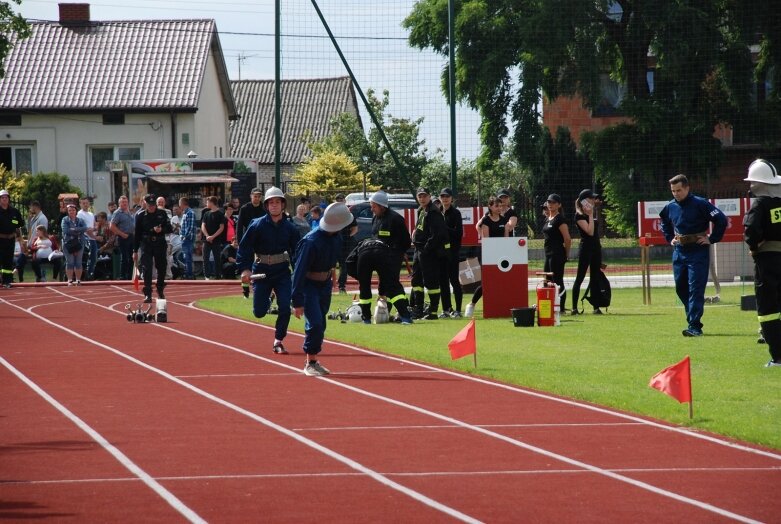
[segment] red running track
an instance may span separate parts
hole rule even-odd
[[[125,287],[107,286],[17,288],[0,294],[0,321],[4,338],[0,354],[0,519],[20,522],[46,518],[59,522],[273,521],[278,522],[482,522],[630,521],[635,522],[780,522],[781,454],[617,412],[382,355],[340,343],[326,343],[322,360],[334,373],[324,378],[304,377],[302,353],[275,357],[270,351],[274,331],[260,325],[200,310],[190,304],[200,297],[228,293],[227,287],[193,285],[169,287],[169,324],[130,325],[124,318],[124,305],[139,298]],[[287,346],[300,351],[301,336],[290,333]],[[398,328],[413,332],[423,325]]]

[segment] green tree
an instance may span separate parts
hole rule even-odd
[[[38,200],[41,204],[44,213],[50,221],[50,229],[55,232],[59,230],[59,225],[55,221],[60,214],[58,196],[63,193],[68,193],[81,194],[80,189],[72,184],[67,176],[54,172],[50,173],[38,173],[29,177],[25,186],[20,195],[20,200],[26,204],[28,204],[34,200]]]
[[[776,143],[780,139],[775,86],[765,105],[757,108],[751,97],[752,79],[759,80],[761,75],[778,74],[776,65],[781,1],[677,0],[547,0],[543,2],[520,2],[516,0],[462,0],[456,2],[456,97],[481,112],[482,159],[500,158],[507,138],[512,137],[513,153],[522,164],[532,166],[545,160],[539,157],[541,130],[540,96],[552,99],[579,94],[587,107],[597,111],[602,106],[606,85],[624,86],[625,93],[618,109],[630,122],[603,131],[585,141],[601,182],[615,194],[623,194],[628,179],[633,193],[652,188],[646,198],[660,195],[669,176],[683,171],[695,179],[719,165],[720,145],[712,136],[716,125],[750,121],[766,123],[755,128],[759,141]],[[412,46],[432,49],[446,57],[450,49],[447,34],[447,0],[420,0],[404,22]],[[752,65],[750,49],[758,29],[763,30],[759,65]],[[634,204],[623,212],[622,225],[633,223]]]
[[[361,171],[369,174],[371,185],[392,190],[405,190],[413,194],[420,182],[423,169],[430,160],[425,145],[425,140],[420,138],[420,128],[423,118],[412,120],[393,117],[387,110],[389,103],[389,92],[384,90],[382,99],[378,98],[371,88],[367,93],[367,98],[378,120],[402,167],[398,168],[378,129],[372,124],[367,134],[355,116],[348,114],[340,115],[331,120],[331,133],[322,140],[309,144],[310,149],[316,155],[323,151],[338,151],[343,153],[359,167]]]
[[[0,164],[0,189],[8,190],[11,200],[15,201],[19,200],[26,184],[30,176],[29,173],[17,173],[14,171],[7,169],[4,164]]]
[[[324,150],[307,159],[298,166],[293,176],[296,191],[302,194],[310,191],[319,192],[327,192],[342,191],[346,192],[355,191],[363,187],[365,176],[358,166],[343,153],[334,151]]]
[[[9,2],[5,1],[0,1],[0,78],[5,77],[4,61],[17,41],[29,37],[31,33],[30,27],[24,17],[20,14],[14,13]],[[11,2],[21,6],[21,0],[10,0]]]

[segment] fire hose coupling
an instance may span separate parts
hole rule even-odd
[[[145,311],[140,303],[136,305],[136,310],[132,312],[132,308],[131,304],[126,304],[125,309],[128,313],[126,315],[127,321],[133,323],[141,323],[150,322],[154,320],[154,315],[151,315],[150,312],[152,308],[151,303]]]

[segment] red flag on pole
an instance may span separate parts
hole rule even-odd
[[[692,395],[690,365],[690,359],[688,355],[678,363],[664,369],[652,377],[648,385],[676,399],[681,403],[691,403],[692,399]]]
[[[140,291],[139,278],[139,274],[138,267],[136,266],[134,267],[134,271],[133,286],[135,291],[138,292]]]
[[[475,320],[473,319],[447,344],[451,355],[451,359],[455,360],[471,354],[476,354]]]

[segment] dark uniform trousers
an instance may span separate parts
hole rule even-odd
[[[13,280],[13,259],[15,244],[15,238],[5,239],[7,238],[0,238],[0,272],[2,272],[2,284],[11,284]]]
[[[379,278],[378,294],[386,297],[389,304],[395,306],[402,318],[409,318],[408,303],[404,289],[399,280],[400,266],[400,260],[385,243],[379,240],[365,240],[359,248],[357,266],[357,277],[359,284],[359,300],[363,320],[371,319],[372,290],[371,285],[372,274],[376,271]]]
[[[781,362],[781,252],[759,252],[754,255],[755,269],[755,289],[757,312],[763,336],[768,344],[768,348],[772,359],[776,362]]]
[[[418,310],[418,313],[422,312],[424,300],[424,288],[428,290],[430,303],[429,311],[436,312],[438,308],[440,300],[440,269],[443,258],[434,253],[425,253],[420,249],[416,249],[413,261],[413,269],[411,281],[413,306]]]
[[[143,291],[145,296],[151,296],[152,288],[153,270],[153,262],[157,272],[156,291],[160,294],[165,286],[164,280],[167,269],[167,245],[164,239],[164,236],[160,235],[153,240],[146,238],[142,240],[142,252],[140,262],[140,266],[143,272],[144,283],[144,287]]]

